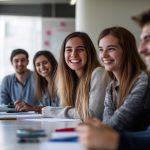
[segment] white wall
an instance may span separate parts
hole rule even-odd
[[[53,53],[57,60],[59,59],[59,56],[62,43],[65,37],[69,34],[75,31],[75,19],[73,18],[42,18],[42,49],[50,50]]]
[[[29,64],[28,68],[33,70],[33,57],[38,50],[50,50],[54,55],[57,59],[59,58],[60,48],[63,41],[66,36],[70,33],[75,31],[75,19],[73,18],[43,18],[39,17],[17,16],[0,16],[0,65],[1,63],[0,70],[0,83],[2,78],[6,75],[11,73],[15,71],[14,70],[10,62],[9,58],[11,53],[13,49],[20,48],[27,50],[29,54]]]
[[[141,13],[144,10],[150,8],[150,0],[79,0],[77,1],[76,12],[76,30],[81,31],[87,32],[91,37],[97,49],[97,39],[99,34],[101,30],[107,27],[114,26],[122,26],[130,30],[136,37],[137,41],[139,41],[139,38],[141,30],[131,19],[131,16]]]

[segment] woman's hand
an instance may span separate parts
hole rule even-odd
[[[85,123],[78,125],[77,130],[79,134],[79,139],[80,143],[84,145],[87,149],[92,149],[113,150],[117,149],[118,144],[118,140],[119,136],[117,132],[115,130],[108,126],[103,124],[100,120],[96,119],[93,119],[89,118],[85,120]]]
[[[33,108],[35,108],[31,105],[30,105],[23,101],[17,100],[15,103],[15,109],[18,111],[33,111]]]

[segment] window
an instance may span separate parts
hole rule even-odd
[[[29,64],[28,68],[32,69],[32,59],[36,51],[40,50],[42,47],[41,38],[42,40],[42,35],[41,18],[39,17],[34,17],[6,16],[0,16],[0,60],[0,82],[5,75],[13,72],[13,69],[10,62],[10,55],[12,50],[17,48],[21,48],[27,50],[29,54]]]

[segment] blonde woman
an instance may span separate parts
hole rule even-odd
[[[61,49],[59,62],[58,67],[58,90],[60,99],[61,107],[57,108],[53,107],[46,107],[42,109],[43,115],[49,117],[59,117],[76,118],[80,118],[84,119],[85,117],[90,116],[96,117],[102,119],[104,104],[105,91],[107,83],[105,76],[106,75],[104,70],[101,66],[97,58],[97,54],[94,46],[90,38],[86,33],[80,32],[75,32],[68,35],[65,39],[62,45]]]

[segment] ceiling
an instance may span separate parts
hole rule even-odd
[[[69,0],[0,0],[0,4],[36,4],[51,3],[68,3],[71,1]]]

